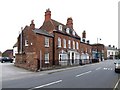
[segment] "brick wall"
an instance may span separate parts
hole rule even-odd
[[[37,62],[36,53],[34,52],[30,53],[22,54],[16,54],[16,60],[15,64],[16,66],[24,68],[32,71],[36,71],[38,69],[37,64]]]
[[[80,54],[84,53],[88,53],[90,56],[90,60],[92,57],[92,46],[89,44],[82,42],[80,44],[80,51],[81,53]]]
[[[55,64],[58,65],[59,65],[59,53],[62,49],[63,50],[67,52],[69,50],[70,50],[68,47],[68,40],[71,40],[71,50],[73,49],[73,41],[75,41],[75,49],[74,50],[80,53],[80,44],[80,40],[70,36],[65,35],[55,32],[54,33],[54,56]],[[61,48],[58,48],[58,37],[62,38],[61,39]],[[66,39],[66,48],[63,48],[63,39]],[[78,42],[79,44],[79,48],[77,51],[76,46],[76,42]]]

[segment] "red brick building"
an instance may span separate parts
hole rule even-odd
[[[13,58],[13,49],[9,49],[5,50],[2,54],[2,57],[6,57]]]
[[[86,63],[89,63],[89,61],[92,57],[91,53],[92,47],[89,43],[89,41],[86,42],[86,33],[87,32],[83,31],[82,39],[83,37],[83,42],[81,42],[81,38],[75,31],[73,27],[73,20],[72,18],[68,18],[66,24],[66,25],[59,22],[55,20],[51,19],[51,12],[48,8],[45,13],[45,19],[42,26],[39,28],[38,29],[36,28],[35,27],[34,21],[32,19],[30,26],[26,26],[22,31],[18,38],[18,54],[16,54],[16,60],[15,65],[18,66],[31,70],[35,71],[42,68],[51,67],[57,65],[79,65],[80,61],[80,59],[82,60],[86,60]]]
[[[107,58],[107,52],[106,47],[102,44],[92,44],[92,48],[93,54],[95,53],[99,54],[97,56],[100,60],[101,61],[102,61]],[[94,57],[93,58],[94,60]]]

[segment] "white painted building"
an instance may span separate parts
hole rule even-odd
[[[115,59],[115,55],[118,55],[118,49],[114,47],[116,46],[111,47],[111,45],[107,46],[106,45],[107,53],[107,58],[110,59]]]
[[[13,52],[14,62],[15,60],[15,54],[18,53],[18,47],[17,42],[13,47]]]

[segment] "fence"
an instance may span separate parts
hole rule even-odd
[[[76,66],[82,65],[90,63],[90,60],[86,59],[87,60],[75,59],[64,59],[60,60],[54,60],[56,61],[55,64],[52,64],[52,63],[51,59],[49,63],[44,63],[44,60],[42,60],[42,65],[41,70],[43,70],[54,69],[67,67]],[[39,66],[39,65],[38,64],[38,66]]]

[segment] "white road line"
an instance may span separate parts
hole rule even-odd
[[[107,70],[107,68],[102,68],[105,70]]]
[[[75,76],[77,77],[87,74],[92,72],[93,71],[89,71],[78,75]]]
[[[120,79],[119,79],[116,84],[113,90],[115,90],[120,82]]]
[[[62,82],[62,80],[57,80],[59,81],[52,82],[44,85],[38,86],[27,90],[33,90],[39,88],[41,88],[47,86],[58,83]]]
[[[100,67],[95,70],[97,70],[101,69],[101,67]]]

